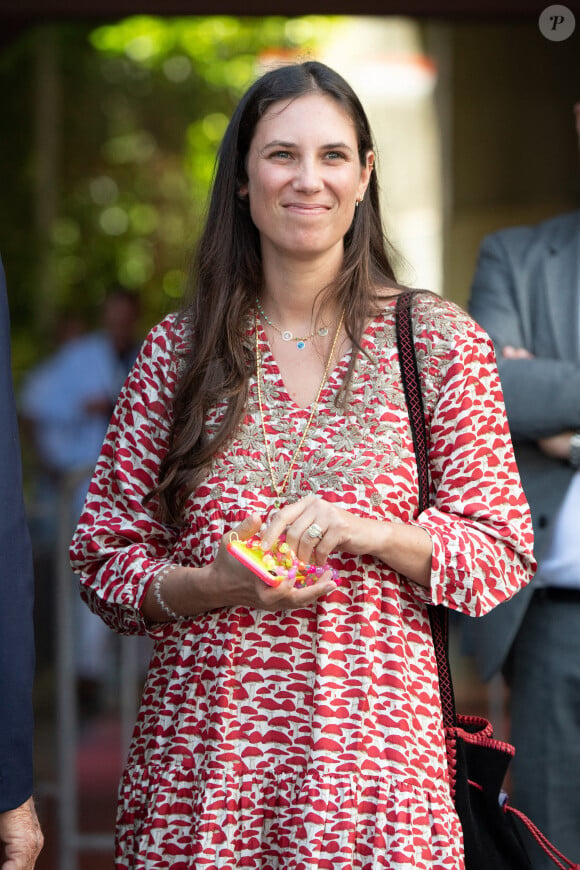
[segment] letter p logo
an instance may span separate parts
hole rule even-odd
[[[568,7],[561,5],[551,5],[542,11],[539,17],[538,26],[543,36],[551,41],[563,41],[569,38],[573,33],[575,29],[575,17],[572,11]]]

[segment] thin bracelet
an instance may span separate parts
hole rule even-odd
[[[160,570],[153,580],[152,588],[155,600],[166,616],[173,620],[177,620],[181,617],[167,604],[162,595],[161,588],[162,584],[170,572],[171,573],[178,566],[173,563],[170,563]]]

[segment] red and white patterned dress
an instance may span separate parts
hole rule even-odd
[[[222,536],[252,510],[265,515],[274,502],[261,432],[255,380],[251,385],[246,417],[230,447],[216,458],[204,484],[187,500],[188,526],[177,536],[154,518],[154,504],[145,509],[140,500],[157,479],[158,466],[166,448],[178,364],[173,342],[183,342],[183,330],[171,316],[152,330],[120,398],[70,551],[86,602],[115,630],[126,633],[150,632],[155,646],[127,765],[120,787],[116,851],[117,868],[202,868],[272,870],[460,870],[463,866],[461,829],[449,793],[434,656],[425,602],[431,601],[471,615],[481,615],[528,583],[533,567],[531,522],[515,466],[491,341],[468,317],[449,303],[425,297],[414,302],[414,331],[429,428],[432,506],[417,519],[417,473],[396,351],[393,302],[366,328],[363,343],[369,355],[359,358],[346,413],[333,402],[350,357],[346,355],[331,373],[293,477],[293,491],[305,495],[313,492],[353,512],[394,522],[417,521],[434,539],[430,594],[371,557],[337,553],[330,560],[340,573],[340,587],[308,608],[275,613],[233,606],[161,626],[148,625],[138,609],[155,574],[169,561],[200,567],[214,558]],[[309,414],[291,402],[260,326],[269,443],[281,480]],[[224,408],[214,409],[210,429]]]

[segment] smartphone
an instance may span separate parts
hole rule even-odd
[[[269,585],[275,587],[284,579],[288,577],[295,578],[295,585],[299,587],[311,586],[328,570],[332,570],[332,579],[338,583],[338,572],[329,565],[318,566],[301,562],[287,544],[282,536],[269,550],[265,550],[261,540],[258,536],[254,536],[245,541],[239,540],[233,532],[227,545],[228,552]]]

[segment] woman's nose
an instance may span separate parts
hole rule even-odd
[[[306,159],[300,161],[297,166],[297,172],[293,183],[296,190],[312,193],[318,191],[322,188],[323,183],[319,168],[314,160]]]

